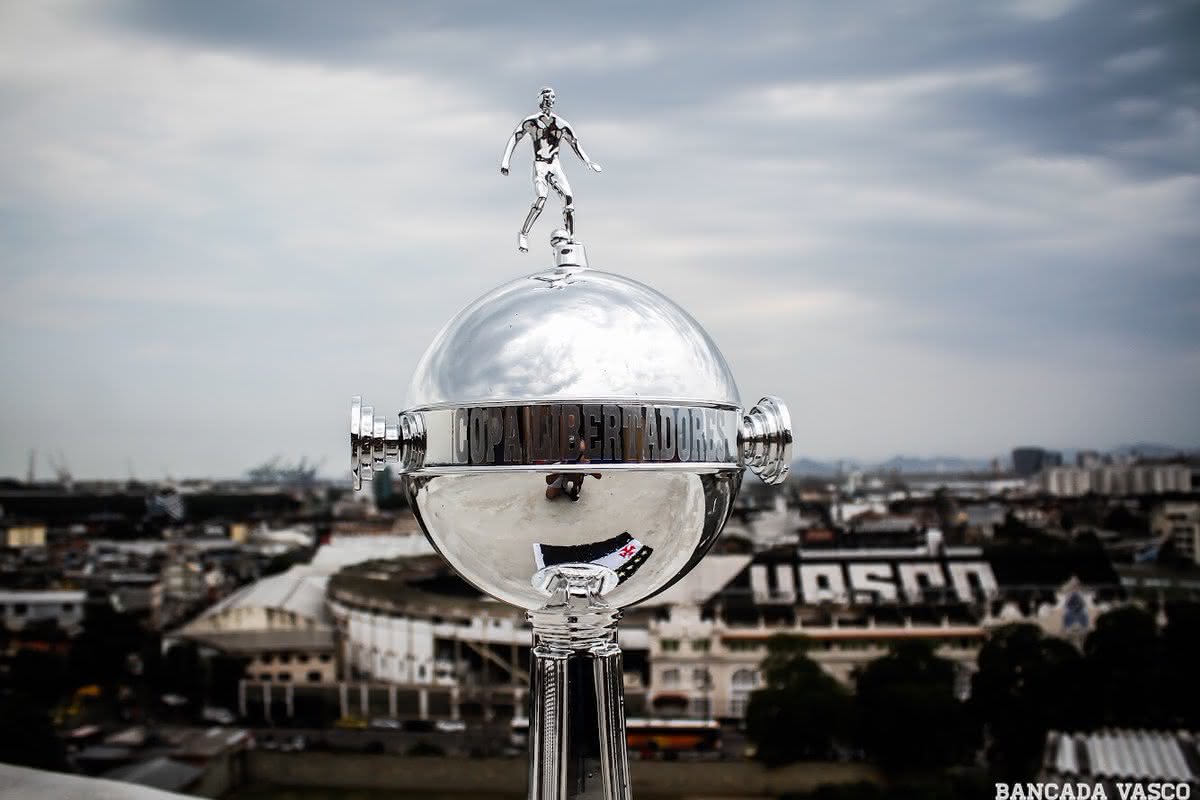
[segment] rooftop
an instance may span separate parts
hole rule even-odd
[[[0,800],[26,800],[30,798],[44,797],[56,800],[184,800],[184,796],[155,789],[110,780],[96,779],[32,769],[0,763]]]

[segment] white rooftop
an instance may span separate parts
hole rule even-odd
[[[263,608],[284,610],[322,622],[330,622],[324,603],[328,574],[314,569],[309,565],[296,565],[282,573],[267,577],[239,589],[205,611],[196,621],[212,617],[230,608]]]
[[[1050,732],[1047,737],[1047,766],[1059,775],[1069,778],[1080,777],[1142,779],[1157,781],[1195,781],[1200,777],[1191,769],[1184,749],[1196,750],[1196,739],[1191,733],[1144,730],[1111,729],[1087,733],[1066,733]]]
[[[10,590],[8,591],[0,591],[0,603],[82,603],[86,597],[86,591],[33,590]]]
[[[30,798],[53,798],[57,800],[184,800],[186,796],[121,782],[42,771],[0,763],[0,800],[26,800]]]
[[[680,605],[700,605],[706,602],[729,583],[753,558],[748,555],[710,554],[701,560],[688,575],[658,595],[651,598],[644,604],[649,606]]]
[[[312,559],[311,566],[328,574],[333,574],[344,567],[370,560],[432,554],[436,552],[422,534],[411,534],[397,535],[385,534],[383,535],[366,535],[336,536],[331,539],[330,543],[321,547]]]

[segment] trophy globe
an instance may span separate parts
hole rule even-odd
[[[615,633],[621,609],[645,600],[685,576],[714,543],[730,513],[746,467],[771,484],[785,480],[791,459],[791,423],[783,402],[767,396],[746,412],[727,362],[703,328],[677,304],[638,280],[588,267],[583,247],[575,238],[572,199],[555,152],[552,165],[535,159],[535,200],[518,240],[522,250],[550,187],[563,196],[564,227],[552,233],[553,267],[502,284],[467,306],[443,327],[416,366],[402,411],[393,423],[355,397],[351,413],[352,471],[356,487],[389,464],[396,464],[412,508],[429,541],[458,573],[482,592],[526,610],[532,629],[529,797],[539,800],[591,797],[612,800],[630,797],[624,724],[621,659]],[[505,174],[519,131],[544,136],[546,113],[561,123],[564,140],[591,166],[566,123],[544,107],[540,125],[521,122],[501,162]]]

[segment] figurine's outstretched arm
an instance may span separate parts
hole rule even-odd
[[[500,170],[503,175],[509,175],[511,157],[517,144],[524,135],[524,124],[522,121],[517,127],[509,138],[502,160]]]
[[[602,171],[600,165],[590,160],[580,144],[576,135],[570,126],[564,126],[564,136],[570,144],[572,148],[577,155],[589,168],[598,173]]]

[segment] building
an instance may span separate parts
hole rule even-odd
[[[949,547],[935,536],[918,546],[811,549],[780,547],[753,554],[709,554],[687,577],[642,604],[626,609],[618,632],[624,655],[626,704],[631,713],[735,719],[743,716],[750,693],[763,684],[760,669],[770,638],[781,633],[808,637],[813,658],[838,680],[851,685],[856,671],[900,641],[925,641],[960,666],[960,693],[966,694],[979,648],[993,627],[1015,621],[1033,622],[1055,636],[1084,637],[1098,616],[1120,597],[1120,583],[1102,551],[1033,559],[1024,549]],[[363,716],[397,708],[396,690],[419,694],[421,715],[449,708],[451,713],[501,717],[525,706],[531,636],[520,611],[486,598],[453,575],[439,557],[370,561],[342,569],[329,580],[328,603],[337,627],[348,697],[341,705]]]
[[[1185,464],[1155,463],[1126,465],[1105,465],[1093,468],[1073,466],[1055,466],[1042,470],[1036,479],[1040,489],[1049,495],[1061,497],[1079,497],[1091,492],[1102,495],[1119,496],[1188,493],[1192,491],[1192,468]]]
[[[1151,529],[1156,535],[1170,540],[1178,554],[1196,564],[1200,565],[1200,502],[1167,502],[1157,507],[1151,515]]]
[[[80,630],[84,621],[86,593],[82,591],[0,591],[0,618],[9,631],[21,631],[41,623],[52,623],[65,633],[74,634]]]
[[[44,548],[47,543],[47,528],[43,525],[12,525],[5,530],[4,539],[6,546],[13,549],[36,548]]]
[[[1005,524],[1009,510],[1005,505],[993,502],[967,505],[963,510],[966,518],[967,529],[969,533],[984,539],[990,539],[994,536],[995,530]]]
[[[334,684],[340,676],[335,621],[325,597],[330,576],[346,566],[376,556],[424,554],[431,550],[422,536],[339,536],[317,551],[310,564],[296,565],[284,572],[261,579],[235,591],[171,634],[169,638],[188,640],[214,651],[247,657],[246,677],[259,683],[293,685]]]
[[[260,580],[233,593],[172,634],[171,638],[188,640],[225,654],[245,656],[249,659],[246,675],[260,681],[288,684],[307,683],[332,683],[336,679],[335,644],[332,620],[325,606],[325,590],[328,576],[307,565],[298,565],[283,573]]]
[[[925,641],[941,656],[959,664],[959,693],[966,696],[980,646],[994,627],[1015,621],[1040,625],[1048,634],[1082,641],[1098,616],[1123,597],[1120,580],[1102,550],[1081,548],[1035,557],[1021,547],[945,547],[936,536],[919,546],[830,550],[779,549],[760,553],[740,563],[727,561],[728,576],[714,592],[706,588],[690,599],[671,593],[687,591],[691,575],[664,594],[665,607],[655,608],[648,619],[650,674],[648,701],[653,710],[686,709],[723,718],[742,717],[750,693],[762,684],[759,668],[772,635],[802,635],[810,641],[810,656],[837,680],[852,685],[856,671],[900,641]]]
[[[1026,478],[1031,477],[1047,468],[1062,465],[1062,459],[1061,452],[1045,450],[1039,447],[1019,447],[1012,450],[1013,471],[1017,476]]]

